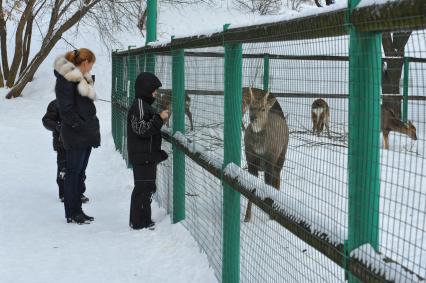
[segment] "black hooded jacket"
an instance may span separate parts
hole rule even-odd
[[[134,165],[139,164],[156,164],[166,159],[167,157],[166,153],[160,149],[162,140],[160,130],[163,125],[163,122],[160,116],[151,105],[152,105],[155,99],[151,94],[162,85],[159,79],[152,73],[142,72],[137,78],[135,84],[135,98],[128,112],[127,123],[127,138],[128,154],[130,163]]]
[[[56,99],[49,103],[48,108],[47,106],[47,111],[43,117],[42,120],[44,127],[49,130],[52,131],[53,139],[53,147],[55,151],[57,151],[64,150],[62,142],[60,138],[59,130],[60,130],[61,123],[61,119],[59,113],[59,107]]]

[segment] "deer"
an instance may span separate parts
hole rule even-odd
[[[329,124],[330,116],[330,112],[329,107],[326,101],[320,98],[321,99],[317,99],[312,103],[311,110],[311,116],[313,127],[313,134],[317,133],[319,137],[322,131],[323,131],[324,127],[326,128],[328,137],[330,137]]]
[[[389,148],[389,133],[392,131],[398,132],[406,135],[413,140],[417,140],[416,129],[410,120],[406,123],[405,123],[399,119],[398,115],[394,111],[394,110],[388,107],[383,107],[382,105],[381,112],[381,130],[383,135],[384,141],[384,147],[387,151]]]
[[[259,171],[264,171],[264,179],[265,183],[274,187],[275,189],[280,190],[280,176],[284,163],[289,141],[289,130],[287,122],[280,105],[275,97],[271,94],[260,89],[252,88],[248,88],[248,91],[250,100],[248,106],[250,122],[244,133],[245,153],[248,166],[248,172],[257,177]],[[244,222],[249,222],[251,218],[251,209],[252,203],[249,201],[245,215]],[[273,201],[267,198],[267,203],[272,205]]]
[[[171,116],[172,112],[172,91],[170,90],[160,90],[159,93],[158,102],[158,106],[163,110],[168,110],[169,112],[169,117]],[[190,110],[190,104],[191,100],[188,94],[185,94],[185,113],[188,117],[190,124],[190,128],[192,132],[193,130],[193,123],[192,114]],[[167,126],[169,126],[169,121],[166,122]]]

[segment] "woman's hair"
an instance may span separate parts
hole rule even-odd
[[[79,66],[80,64],[86,60],[90,63],[95,63],[96,59],[95,54],[90,50],[86,48],[81,48],[66,53],[65,58],[69,61],[73,63],[74,65]]]

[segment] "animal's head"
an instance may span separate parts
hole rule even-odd
[[[185,95],[185,107],[188,108],[189,108],[191,103],[191,99],[190,99],[189,95]]]
[[[171,92],[169,92],[165,91],[167,92],[162,92],[158,95],[157,99],[159,107],[162,110],[167,110],[171,111],[171,105],[172,107],[171,100]]]
[[[416,129],[414,125],[413,125],[411,121],[408,121],[405,126],[407,130],[407,134],[411,139],[416,140],[417,140]]]
[[[260,132],[264,129],[268,119],[269,112],[272,107],[276,101],[276,98],[270,95],[269,91],[265,93],[265,92],[259,89],[255,89],[249,88],[250,100],[249,112],[250,120],[251,125],[254,132]]]

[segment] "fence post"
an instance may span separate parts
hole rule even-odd
[[[403,101],[402,118],[404,123],[406,123],[408,119],[408,92],[409,72],[409,59],[408,57],[404,57],[404,61],[403,80]]]
[[[115,147],[116,145],[116,120],[117,112],[116,107],[114,103],[116,99],[117,93],[117,82],[118,78],[117,73],[117,57],[114,55],[117,53],[113,51],[111,56],[112,60],[112,75],[111,102],[111,126],[114,143]]]
[[[125,106],[129,109],[135,97],[135,83],[137,75],[137,69],[136,67],[137,63],[137,59],[136,55],[130,52],[131,48],[136,46],[128,46],[127,72],[127,78],[128,82],[127,87],[128,87]],[[128,156],[127,139],[128,135],[127,130],[127,112],[123,117],[123,137],[124,135],[123,144],[123,156],[126,161],[128,167],[130,168],[130,165]]]
[[[147,14],[146,31],[147,29],[146,36],[146,44],[157,40],[157,0],[148,0],[147,5]],[[146,54],[146,65],[145,67],[147,72],[155,73],[155,54],[149,53],[150,54]]]
[[[241,112],[242,90],[242,43],[224,43],[225,50],[224,91],[224,159],[223,168],[231,162],[240,165],[241,161]],[[223,185],[223,228],[222,226],[223,235],[222,256],[223,254],[222,271],[222,282],[227,283],[234,283],[239,282],[240,270],[240,194],[227,185]],[[225,31],[229,25],[224,25],[224,31]]]
[[[269,64],[270,62],[269,58],[269,54],[264,54],[264,62],[263,85],[263,89],[264,91],[268,91],[269,89],[269,78],[270,78],[269,74],[270,68]]]
[[[354,26],[350,25],[349,70],[349,148],[348,167],[349,189],[348,239],[345,246],[347,254],[364,244],[369,243],[377,252],[379,233],[378,227],[379,221],[379,204],[380,182],[379,170],[380,152],[380,97],[381,75],[381,60],[382,56],[381,37],[380,33],[368,32],[358,32]],[[347,0],[350,13],[354,10],[360,0]],[[359,282],[353,275],[349,274],[349,282]]]
[[[172,98],[173,120],[173,134],[178,131],[184,134],[185,132],[185,104],[185,73],[184,52],[183,48],[178,50],[172,50]],[[185,154],[177,148],[175,144],[173,144],[173,216],[172,223],[177,223],[185,218]]]

